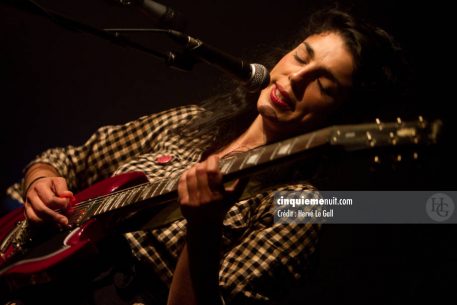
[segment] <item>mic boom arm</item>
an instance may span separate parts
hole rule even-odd
[[[172,52],[164,53],[153,49],[140,43],[131,40],[124,36],[120,35],[121,29],[114,31],[107,29],[100,29],[74,19],[44,7],[32,0],[27,0],[37,13],[43,15],[59,25],[71,30],[78,31],[92,35],[124,47],[126,46],[146,53],[153,56],[158,59],[161,60],[170,67],[183,71],[191,71],[196,61],[195,59],[190,58],[190,56],[182,55]],[[149,32],[168,33],[168,29],[143,29]],[[139,31],[137,28],[135,31]]]
[[[241,60],[206,44],[199,40],[175,30],[167,29],[100,29],[68,17],[49,9],[43,7],[32,0],[27,1],[40,12],[58,24],[72,30],[76,30],[90,34],[122,46],[127,46],[144,52],[164,61],[168,66],[185,71],[190,71],[197,61],[197,59],[210,64],[225,72],[227,72],[245,84],[249,91],[254,92],[264,88],[269,84],[269,75],[268,71],[263,65],[257,64],[248,64]],[[171,38],[185,47],[185,53],[170,52],[166,54],[129,39],[119,34],[121,32],[152,32],[166,34]]]

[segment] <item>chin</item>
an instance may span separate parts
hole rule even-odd
[[[265,104],[261,104],[257,107],[260,115],[265,119],[269,121],[279,121],[278,119],[278,115],[276,111],[271,105]]]

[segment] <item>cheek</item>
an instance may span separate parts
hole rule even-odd
[[[287,55],[281,58],[275,66],[271,69],[270,74],[271,78],[273,78],[276,76],[282,75],[283,74],[287,74],[288,70],[290,70],[291,62],[290,64],[289,55],[291,54],[287,54]]]
[[[325,103],[319,91],[314,88],[314,86],[311,82],[306,88],[303,94],[303,96],[302,100],[299,104],[299,106],[302,110],[310,112],[313,111],[317,111],[325,107],[327,103]]]
[[[326,100],[320,93],[310,89],[305,93],[303,101],[298,105],[297,109],[301,117],[304,117],[310,114],[314,116],[324,116],[334,111],[337,105],[331,101]]]

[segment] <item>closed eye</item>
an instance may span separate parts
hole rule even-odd
[[[334,92],[333,91],[330,87],[328,87],[324,86],[319,78],[316,80],[320,93],[321,91],[321,94],[329,96],[332,96]]]
[[[293,56],[296,61],[302,64],[307,64],[307,60],[302,57],[299,56],[297,51],[296,53],[295,51],[295,54]]]

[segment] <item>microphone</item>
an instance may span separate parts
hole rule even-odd
[[[206,44],[197,39],[180,32],[173,30],[167,30],[172,39],[184,46],[187,53],[225,72],[229,73],[244,84],[250,92],[256,92],[268,86],[270,79],[269,73],[266,67],[257,63],[247,63],[242,60],[235,57]]]
[[[168,6],[162,4],[158,2],[150,0],[114,0],[123,5],[129,6],[134,5],[138,5],[142,7],[142,9],[146,11],[153,16],[153,18],[157,20],[159,26],[172,29],[181,30],[185,28],[187,22],[182,14],[174,10]]]

